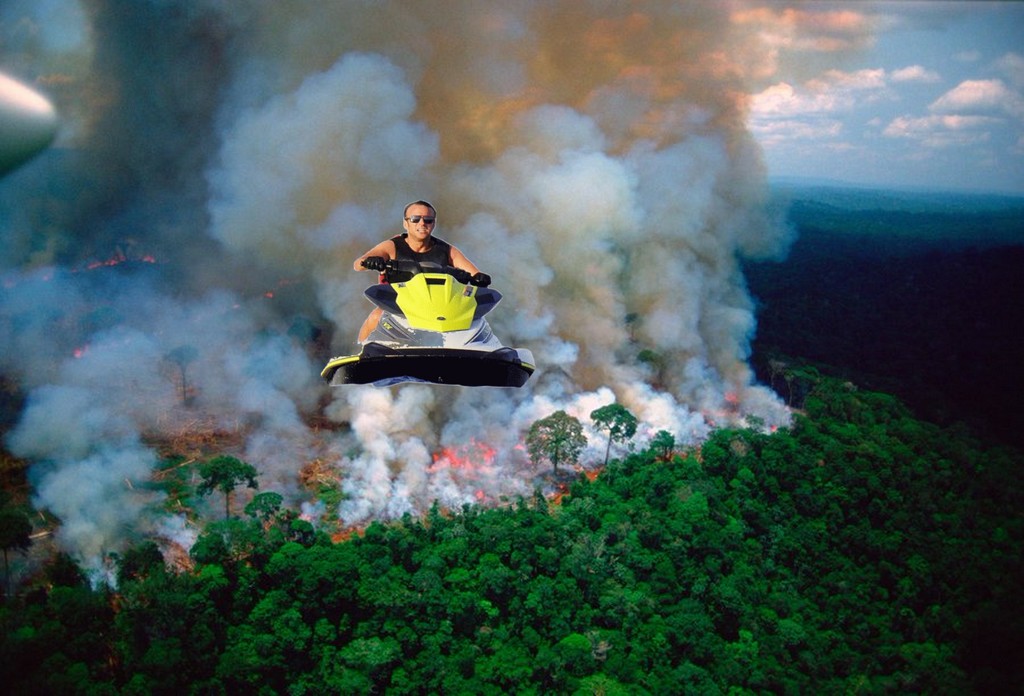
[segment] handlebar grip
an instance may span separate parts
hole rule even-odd
[[[382,257],[371,256],[373,257],[368,257],[362,260],[361,264],[364,268],[381,272],[386,269],[386,260]]]

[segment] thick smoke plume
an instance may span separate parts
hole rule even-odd
[[[787,422],[787,411],[768,390],[755,384],[747,360],[755,319],[738,260],[784,254],[789,233],[767,210],[760,156],[745,126],[745,95],[769,52],[727,3],[480,2],[271,2],[65,1],[12,3],[0,12],[0,34],[11,71],[50,92],[64,120],[54,149],[0,182],[3,297],[0,307],[0,370],[25,401],[8,429],[7,449],[31,461],[36,504],[61,518],[60,542],[90,564],[137,535],[172,528],[146,482],[159,462],[158,448],[196,427],[238,435],[233,447],[260,471],[262,488],[281,491],[296,506],[310,501],[298,472],[312,466],[335,473],[346,496],[337,513],[345,525],[425,510],[435,499],[448,506],[532,492],[543,472],[529,465],[521,444],[531,423],[561,408],[585,421],[593,409],[618,399],[643,422],[638,442],[666,429],[681,443],[697,442],[715,425],[757,417],[770,426]],[[426,387],[327,389],[318,379],[325,358],[353,351],[355,334],[369,307],[361,292],[373,277],[351,271],[351,259],[398,229],[403,204],[420,197],[433,201],[440,213],[437,234],[462,248],[506,296],[491,322],[504,343],[532,349],[539,371],[523,390]],[[604,437],[591,430],[591,461],[601,461]]]

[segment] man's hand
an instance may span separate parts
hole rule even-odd
[[[480,287],[488,287],[491,283],[491,277],[487,274],[479,272],[472,276],[470,282],[471,284]]]
[[[454,279],[460,283],[467,284],[471,283],[471,276],[467,271],[454,267],[449,267],[449,273]]]
[[[362,260],[361,264],[364,268],[381,272],[385,271],[386,261],[383,257],[371,256],[372,257],[367,257]]]

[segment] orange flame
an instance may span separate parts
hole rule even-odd
[[[463,445],[458,446],[446,447],[433,455],[433,464],[428,468],[428,472],[434,473],[443,469],[458,470],[462,472],[471,473],[490,468],[497,453],[497,449],[486,443],[480,442],[474,439]]]
[[[142,255],[132,259],[118,249],[112,256],[105,260],[98,260],[89,262],[84,266],[85,270],[94,270],[99,268],[116,266],[132,260],[137,262],[153,264],[157,263],[156,258],[150,254]]]
[[[447,471],[452,477],[464,481],[476,481],[483,476],[487,476],[490,471],[497,453],[497,449],[486,443],[474,439],[465,444],[443,448],[432,456],[433,462],[426,470],[432,474]],[[473,496],[477,502],[482,504],[488,502],[489,496],[483,488],[478,488],[474,491]]]

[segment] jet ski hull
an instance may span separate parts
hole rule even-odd
[[[422,382],[468,386],[522,387],[535,370],[528,352],[505,347],[490,351],[448,348],[390,348],[374,343],[367,343],[359,355],[333,358],[324,369],[321,375],[333,386],[352,384],[371,384],[383,386],[405,382]]]
[[[371,331],[361,342],[360,354],[333,358],[320,374],[332,386],[355,384],[387,385],[410,382],[472,386],[522,387],[535,370],[533,355],[528,349],[505,347],[494,335],[485,317],[501,299],[501,294],[487,286],[489,282],[481,284],[464,271],[453,267],[405,259],[374,259],[373,269],[410,275],[408,279],[371,286],[363,293],[382,312]]]

